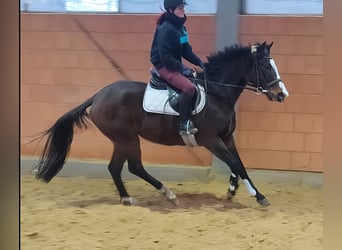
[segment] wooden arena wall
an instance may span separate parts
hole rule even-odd
[[[237,139],[241,155],[246,165],[256,168],[286,169],[293,170],[316,171],[323,171],[322,154],[323,110],[323,17],[288,17],[266,16],[242,16],[240,24],[240,41],[245,44],[251,41],[274,41],[272,53],[278,67],[280,74],[286,85],[290,95],[284,103],[271,103],[264,98],[245,92],[239,102],[238,125]]]
[[[120,66],[131,79],[147,82],[149,78],[149,52],[157,15],[91,15],[37,14],[21,13],[21,155],[26,156],[37,156],[41,151],[44,143],[26,143],[50,126],[63,114],[84,101],[106,85],[122,78],[118,72],[96,47],[76,23],[74,18],[81,22],[91,35]],[[323,122],[322,97],[323,93],[322,68],[323,45],[322,40],[322,17],[241,16],[239,31],[240,42],[247,45],[256,41],[275,41],[272,50],[281,75],[289,90],[290,96],[285,103],[271,103],[265,98],[245,91],[238,103],[238,126],[236,137],[241,156],[247,168],[279,169],[313,171],[323,171],[322,160],[322,142]],[[202,148],[166,147],[142,140],[142,152],[144,164],[173,164],[206,166],[211,165],[212,155]],[[87,160],[110,160],[113,148],[111,142],[107,139],[93,125],[85,132],[76,132],[69,158]],[[187,22],[191,42],[194,49],[203,60],[215,50],[216,36],[215,16],[190,16]]]

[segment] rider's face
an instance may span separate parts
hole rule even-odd
[[[179,17],[182,18],[185,16],[185,5],[181,5],[179,6],[174,10],[174,14]]]

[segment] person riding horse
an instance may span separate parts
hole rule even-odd
[[[164,6],[165,12],[159,17],[151,48],[150,58],[151,62],[163,79],[181,92],[180,96],[179,109],[180,120],[179,125],[179,135],[195,134],[199,130],[195,127],[190,119],[192,108],[192,100],[195,94],[195,86],[187,77],[192,76],[192,70],[183,65],[181,59],[182,57],[194,65],[195,71],[202,72],[204,68],[204,64],[198,56],[192,51],[192,47],[189,43],[188,35],[184,24],[187,19],[184,8],[187,4],[185,0],[164,0]]]

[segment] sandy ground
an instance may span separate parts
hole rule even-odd
[[[139,202],[134,206],[121,206],[116,190],[110,179],[99,179],[80,177],[56,177],[48,184],[37,181],[32,175],[22,175],[21,182],[21,249],[28,250],[66,249],[70,250],[77,249],[89,250],[96,249],[127,249],[150,250],[154,249],[195,250],[218,250],[222,249],[239,250],[251,249],[274,250],[307,250],[323,249],[323,212],[322,187],[279,183],[256,183],[257,187],[271,202],[271,206],[262,209],[253,198],[249,197],[242,183],[238,193],[234,201],[226,201],[227,182],[212,180],[208,183],[192,182],[165,182],[164,184],[175,192],[180,204],[176,206],[169,202],[152,187],[141,180],[126,181],[128,192]]]

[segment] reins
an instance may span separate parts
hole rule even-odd
[[[264,90],[261,86],[255,87],[252,83],[248,83],[244,86],[241,86],[233,84],[227,84],[220,82],[212,81],[208,81],[206,78],[206,74],[204,72],[204,77],[205,79],[190,78],[188,78],[194,82],[201,82],[205,83],[203,84],[206,90],[207,88],[207,84],[213,84],[225,87],[230,87],[234,88],[245,89],[256,93],[257,94],[266,93],[269,91],[265,89]],[[278,82],[282,80],[279,79],[277,79],[269,83],[273,85]]]

